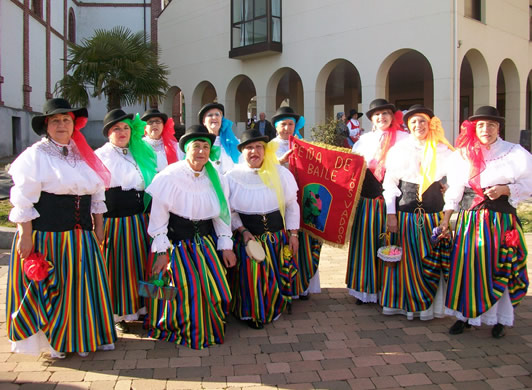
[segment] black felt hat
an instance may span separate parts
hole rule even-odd
[[[491,106],[481,106],[475,111],[474,115],[468,118],[469,121],[473,121],[485,119],[495,121],[499,123],[501,127],[505,125],[505,118],[501,116],[499,112],[495,107]]]
[[[46,133],[45,125],[46,117],[48,117],[57,114],[62,114],[72,112],[75,117],[88,117],[88,112],[86,108],[72,108],[70,104],[67,100],[60,98],[54,98],[46,101],[43,107],[43,115],[38,115],[32,118],[32,128],[38,135],[42,135]]]
[[[104,127],[103,128],[103,135],[108,138],[108,132],[111,127],[115,124],[125,119],[133,119],[134,115],[125,113],[122,109],[113,109],[106,114],[103,120]]]
[[[374,112],[380,110],[389,109],[394,113],[397,111],[396,106],[390,103],[385,99],[379,98],[372,101],[369,106],[369,110],[366,113],[367,118],[371,120],[371,118]]]
[[[266,143],[269,141],[269,137],[265,135],[262,134],[258,128],[251,128],[253,129],[248,129],[244,131],[241,137],[241,141],[237,146],[238,150],[242,153],[242,150],[245,146],[246,145],[253,142],[262,141]]]
[[[403,116],[403,122],[408,125],[408,121],[410,117],[416,114],[425,114],[429,116],[429,118],[435,117],[433,111],[427,108],[420,104],[416,104],[411,106],[408,110]]]
[[[179,142],[179,146],[182,151],[185,152],[185,145],[189,140],[197,138],[208,138],[211,142],[211,146],[213,145],[216,138],[216,135],[209,133],[208,129],[203,125],[192,125],[186,129],[184,135],[180,137]]]
[[[301,115],[295,113],[295,112],[291,107],[287,106],[282,106],[284,107],[279,107],[275,114],[271,119],[271,123],[275,126],[275,123],[280,120],[284,118],[294,118],[296,122],[298,121],[301,116]]]
[[[224,107],[222,104],[218,103],[208,103],[203,106],[198,113],[198,119],[199,123],[203,124],[203,118],[206,112],[210,110],[215,108],[221,110],[223,116],[224,115],[225,115],[224,111]]]
[[[151,109],[146,110],[140,119],[147,122],[150,119],[154,117],[158,117],[162,119],[164,124],[165,123],[167,122],[168,116],[157,109],[153,108],[149,108]]]
[[[351,109],[349,113],[349,118],[351,118],[355,116],[356,116],[356,119],[358,119],[364,115],[363,113],[359,113],[356,109]]]

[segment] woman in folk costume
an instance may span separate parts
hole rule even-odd
[[[357,142],[361,135],[363,131],[360,125],[359,119],[363,116],[363,113],[358,113],[357,109],[350,109],[349,116],[346,125],[349,131],[349,136],[346,138],[351,148],[356,142]]]
[[[448,188],[445,194],[445,217],[441,224],[444,234],[449,230],[449,220],[454,209],[459,211],[450,263],[449,278],[446,299],[446,314],[453,315],[458,319],[450,329],[451,334],[463,333],[465,327],[479,326],[483,323],[493,326],[492,337],[499,338],[504,336],[504,326],[512,326],[514,321],[514,307],[518,305],[526,294],[529,282],[526,269],[527,251],[523,230],[516,214],[516,206],[532,194],[532,155],[519,145],[504,141],[498,135],[505,121],[494,106],[482,106],[462,125],[460,135],[455,143],[458,150],[454,153],[448,172]]]
[[[363,156],[367,165],[364,181],[362,185],[360,201],[355,212],[349,249],[346,283],[349,290],[349,294],[357,298],[357,304],[372,302],[378,302],[381,278],[380,271],[380,261],[377,257],[377,251],[380,245],[379,238],[385,230],[386,213],[382,184],[384,177],[386,160],[389,149],[398,142],[406,138],[408,134],[402,130],[402,112],[397,110],[395,106],[384,99],[376,99],[371,102],[366,115],[372,122],[373,130],[361,136],[359,140],[353,147],[352,151]]]
[[[319,261],[322,244],[321,242],[311,237],[308,233],[301,231],[299,234],[299,248],[296,260],[296,266],[298,270],[293,286],[293,296],[302,300],[308,300],[311,293],[320,293]],[[304,117],[296,113],[291,107],[280,107],[272,118],[273,123],[278,135],[271,142],[278,145],[276,153],[279,163],[287,167],[290,154],[294,151],[290,148],[289,141],[290,135],[302,139],[299,130],[304,127],[305,121]],[[300,205],[302,212],[304,208]]]
[[[87,110],[83,108],[75,109],[65,99],[55,98],[44,103],[43,114],[32,118],[33,130],[44,138],[27,149],[11,164],[9,171],[14,183],[10,199],[13,206],[9,217],[18,227],[11,254],[7,290],[7,331],[14,352],[37,354],[42,351],[49,352],[56,358],[65,358],[65,353],[76,352],[82,356],[98,349],[113,349],[116,338],[105,265],[99,245],[103,239],[104,191],[110,180],[110,174],[88,145],[80,130],[87,122]]]
[[[144,130],[145,134],[144,139],[155,151],[157,158],[157,172],[161,171],[168,165],[178,161],[178,144],[174,134],[174,121],[165,114],[156,109],[148,109],[141,118],[141,120],[146,122],[146,126]]]
[[[104,215],[105,238],[103,249],[107,264],[113,309],[117,329],[123,332],[129,332],[129,327],[126,322],[137,320],[140,314],[146,314],[143,300],[138,294],[138,281],[143,279],[149,251],[149,240],[147,232],[148,217],[145,211],[150,201],[150,196],[143,191],[151,182],[156,173],[157,163],[155,152],[142,138],[144,133],[145,122],[140,120],[139,115],[128,114],[120,109],[115,109],[105,114],[103,133],[110,141],[95,151],[111,173],[111,187],[105,192],[107,211]]]
[[[198,114],[199,123],[204,125],[208,130],[212,134],[216,136],[213,146],[219,147],[220,152],[212,156],[213,160],[213,165],[219,173],[223,175],[231,169],[239,162],[240,154],[238,147],[239,142],[232,130],[233,122],[224,117],[224,106],[219,103],[208,103],[201,108]]]
[[[450,240],[432,241],[433,229],[438,227],[443,216],[443,186],[449,166],[448,162],[454,148],[446,140],[440,119],[434,115],[431,110],[420,105],[413,105],[403,116],[411,133],[408,137],[391,148],[386,159],[386,172],[383,185],[386,208],[386,227],[388,232],[397,233],[397,243],[402,249],[402,259],[396,263],[385,263],[382,272],[382,289],[379,303],[383,308],[383,314],[404,314],[411,320],[417,315],[422,321],[444,316],[444,284],[442,271],[443,265],[448,263],[450,251]]]
[[[171,165],[158,174],[147,190],[153,197],[149,226],[148,230],[153,239],[151,250],[158,255],[152,270],[153,275],[165,271],[174,285],[180,290],[174,300],[150,300],[148,325],[150,337],[173,342],[196,349],[201,349],[210,345],[224,343],[225,319],[229,311],[231,293],[226,277],[226,269],[235,265],[236,259],[233,249],[230,214],[227,201],[228,187],[224,178],[220,176],[208,158],[219,151],[213,145],[216,137],[202,125],[192,125],[179,140],[180,149],[186,153],[186,159]]]
[[[243,133],[241,142],[238,146],[246,163],[238,164],[226,175],[230,190],[230,203],[232,210],[232,227],[239,232],[235,246],[238,262],[234,273],[232,310],[239,319],[247,321],[250,327],[258,329],[278,318],[292,300],[291,284],[296,272],[291,253],[297,253],[299,244],[298,237],[300,218],[297,200],[297,185],[293,176],[289,170],[279,165],[275,152],[275,144],[268,143],[269,137],[263,134],[256,128],[247,130]],[[259,262],[247,255],[246,246],[252,240],[259,242],[266,254],[264,261]],[[290,253],[285,253],[285,247],[290,247]]]

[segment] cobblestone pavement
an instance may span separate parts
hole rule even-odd
[[[447,329],[455,321],[451,318],[437,319],[429,322],[409,321],[402,316],[383,316],[375,304],[358,306],[347,293],[344,282],[347,251],[324,246],[320,265],[322,293],[313,295],[308,301],[294,303],[293,314],[285,314],[277,321],[261,330],[252,330],[230,316],[225,344],[197,351],[166,342],[149,340],[138,322],[133,328],[134,332],[119,338],[114,351],[91,353],[86,359],[73,354],[62,360],[52,360],[46,355],[36,356],[12,354],[6,334],[5,312],[8,251],[0,251],[0,389],[140,389],[144,390],[159,389],[372,389],[518,389],[532,389],[532,291],[516,310],[515,326],[500,340],[492,339],[489,327],[466,330],[462,335],[450,336]],[[526,238],[532,249],[532,234]]]

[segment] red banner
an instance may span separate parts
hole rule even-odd
[[[365,173],[365,162],[362,156],[351,153],[346,149],[323,144],[313,144],[291,137],[291,144],[294,151],[290,157],[290,169],[294,174],[299,187],[298,196],[301,209],[301,228],[312,236],[331,245],[341,247],[349,239],[355,210],[359,199],[362,183]]]

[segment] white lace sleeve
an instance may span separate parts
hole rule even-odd
[[[10,213],[9,220],[15,223],[21,223],[30,221],[39,217],[39,214],[33,205],[38,202],[42,188],[42,184],[39,179],[38,170],[39,166],[37,152],[34,148],[29,148],[18,157],[12,164],[8,172],[12,177],[14,184],[10,192],[10,201],[14,206]]]
[[[170,213],[168,206],[155,197],[152,200],[152,204],[150,218],[148,228],[148,233],[153,239],[151,250],[153,252],[163,252],[172,247],[172,245],[167,236],[167,230]]]

